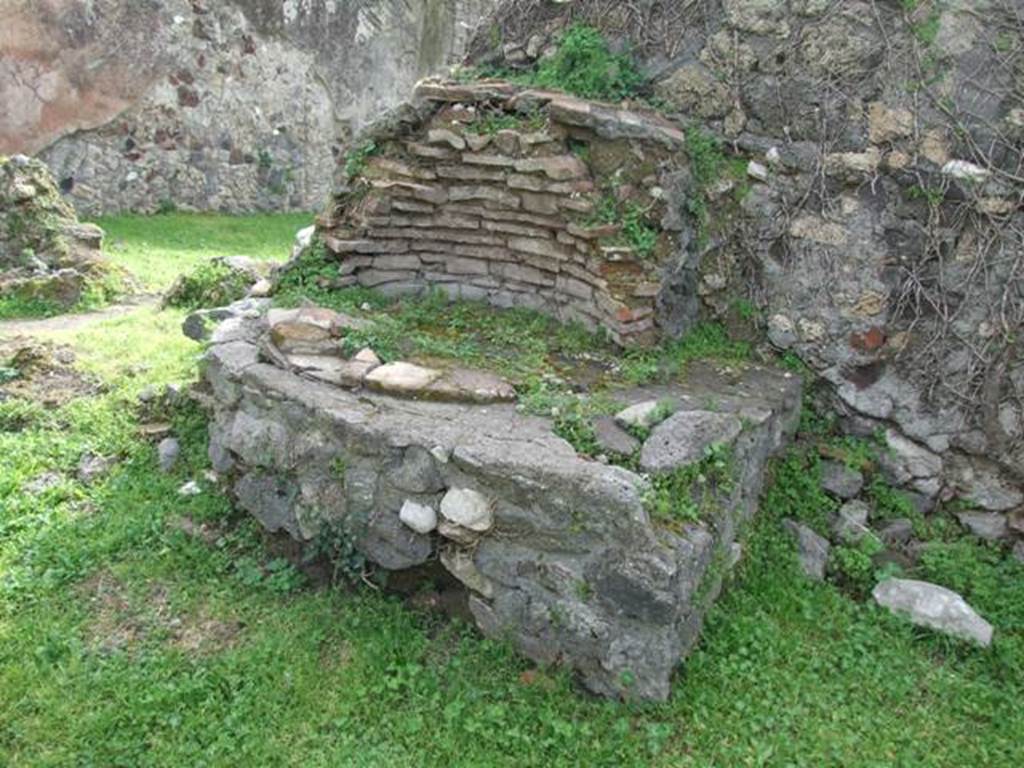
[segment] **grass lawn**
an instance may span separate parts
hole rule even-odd
[[[183,458],[170,476],[158,472],[154,446],[138,435],[138,395],[144,388],[193,379],[199,347],[180,335],[181,312],[146,309],[52,338],[75,346],[81,367],[105,383],[103,393],[53,409],[0,401],[0,766],[467,766],[1020,766],[1024,757],[1024,568],[980,545],[951,538],[929,567],[933,575],[959,590],[997,627],[995,645],[984,652],[920,631],[826,584],[811,584],[798,575],[793,547],[778,529],[781,515],[812,518],[819,513],[802,455],[778,463],[779,480],[748,539],[743,566],[710,617],[701,645],[680,670],[668,704],[638,705],[601,701],[576,693],[568,676],[557,670],[535,670],[503,644],[483,640],[469,627],[410,610],[396,599],[374,591],[314,590],[290,565],[266,554],[257,524],[236,513],[206,476],[205,425],[199,413],[176,412],[173,427],[183,443]],[[305,217],[163,217],[104,219],[116,259],[156,286],[211,255],[229,253],[282,257]],[[118,457],[117,466],[92,485],[76,479],[76,467],[85,453]],[[185,498],[177,488],[196,479],[204,493]],[[57,473],[46,486],[27,487],[46,472]]]
[[[95,222],[107,232],[104,251],[112,261],[130,271],[149,290],[165,290],[176,276],[215,256],[247,255],[254,258],[284,261],[289,257],[295,232],[312,223],[313,214],[269,214],[242,216],[203,214],[168,213],[155,216],[136,215],[132,214],[102,217]]]

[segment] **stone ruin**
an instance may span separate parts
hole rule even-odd
[[[650,437],[623,448],[636,458],[636,471],[583,457],[553,431],[549,420],[522,413],[514,404],[515,389],[490,373],[447,367],[431,368],[402,361],[384,364],[368,349],[346,359],[342,351],[345,336],[360,328],[359,321],[321,308],[275,309],[250,301],[214,330],[202,375],[213,412],[210,453],[215,470],[230,479],[237,502],[272,532],[282,532],[306,546],[325,532],[341,532],[369,561],[386,570],[406,570],[437,560],[466,588],[471,615],[484,635],[510,641],[526,656],[540,663],[562,663],[575,668],[587,689],[608,696],[665,700],[675,666],[696,643],[704,617],[728,571],[741,556],[740,531],[755,512],[766,462],[791,437],[799,417],[799,378],[754,365],[722,370],[710,365],[693,366],[680,385],[639,388],[615,393],[623,408],[612,425],[627,442],[634,439],[621,426],[649,426]],[[700,462],[713,445],[729,450],[731,481],[695,489],[703,513],[699,522],[654,521],[645,502],[652,476]],[[658,424],[656,413],[667,405],[673,414]]]
[[[664,113],[678,125],[697,126],[746,168],[745,180],[720,175],[704,188],[685,169],[664,186],[669,204],[702,199],[708,213],[703,236],[693,215],[676,217],[680,247],[665,268],[694,287],[674,293],[672,306],[696,296],[699,314],[753,340],[766,338],[778,351],[807,365],[824,410],[838,415],[843,431],[864,438],[882,437],[881,466],[886,482],[904,491],[920,514],[954,506],[961,525],[987,541],[1024,549],[1024,165],[1024,116],[1020,88],[1024,49],[1006,43],[1019,38],[1020,0],[967,1],[909,3],[719,0],[700,3],[619,3],[606,0],[506,0],[476,33],[468,63],[505,71],[529,72],[573,22],[588,24],[633,53]]]
[[[97,225],[80,223],[73,208],[62,199],[51,175],[43,163],[23,156],[0,158],[0,298],[60,310],[69,309],[80,301],[91,281],[105,280],[113,270],[101,255],[103,232]]]
[[[743,161],[743,178],[697,179],[691,136],[660,115],[492,81],[465,84],[430,80],[417,85],[414,99],[385,115],[359,138],[332,204],[284,273],[313,261],[332,266],[318,277],[320,289],[371,288],[393,298],[442,290],[448,297],[535,310],[603,332],[620,345],[639,345],[684,333],[708,313],[732,325],[743,278],[765,303],[768,338],[777,348],[797,352],[826,385],[848,431],[885,435],[878,469],[923,512],[956,498],[973,507],[957,514],[964,527],[993,541],[1021,531],[1021,495],[1012,454],[987,453],[961,412],[935,409],[909,380],[898,350],[920,343],[902,319],[886,331],[878,324],[891,315],[881,285],[895,232],[918,232],[920,211],[902,205],[909,177],[882,169],[878,146],[828,151],[804,141],[776,148],[771,139],[741,133],[731,150]],[[283,312],[252,301],[236,310],[219,312],[205,375],[215,415],[211,451],[218,470],[230,474],[237,500],[269,529],[308,543],[327,530],[342,530],[368,560],[387,570],[404,570],[437,560],[466,588],[472,617],[486,635],[508,639],[533,660],[571,665],[589,689],[608,696],[665,699],[672,670],[697,639],[703,616],[739,550],[738,532],[755,511],[767,459],[795,430],[801,389],[795,377],[753,366],[693,366],[680,383],[611,393],[624,406],[613,422],[601,425],[602,444],[619,455],[613,467],[580,455],[543,420],[516,409],[514,386],[492,375],[425,361],[380,361],[370,348],[347,356],[363,321],[311,307]],[[699,521],[664,520],[648,503],[660,478],[684,468],[698,468],[716,445],[732,451],[731,485],[691,488],[701,511]],[[794,320],[778,308],[827,290],[835,316]],[[869,145],[892,144],[893,110],[877,104],[865,119]],[[817,210],[801,185],[819,176],[843,205],[836,211]],[[987,202],[995,186],[963,183],[970,206]],[[931,171],[949,180],[967,166],[948,158]],[[676,412],[661,424],[649,420],[668,399]],[[1004,386],[1015,387],[1019,370],[1007,360]],[[693,207],[704,203],[708,215],[702,232]],[[798,192],[808,204],[797,212],[786,207]],[[760,265],[744,272],[740,253]],[[1010,248],[1014,230],[994,243]],[[997,261],[993,268],[1013,270],[1014,261]]]
[[[431,360],[380,360],[371,348],[352,354],[368,321],[314,306],[274,310],[269,299],[251,299],[202,318],[222,321],[212,332],[203,377],[213,416],[210,451],[215,470],[230,479],[237,502],[267,528],[308,546],[323,534],[344,536],[371,564],[399,572],[437,561],[465,588],[472,617],[484,635],[509,640],[531,660],[572,666],[588,689],[606,696],[664,700],[674,668],[695,644],[706,611],[741,553],[740,533],[755,511],[767,460],[792,437],[799,417],[800,378],[756,365],[692,365],[679,383],[612,391],[620,413],[595,425],[612,462],[582,456],[553,430],[552,422],[517,408],[515,386],[491,373]],[[322,288],[368,287],[394,297],[442,290],[450,298],[529,308],[604,331],[621,345],[651,342],[669,325],[690,323],[684,283],[663,266],[679,244],[660,189],[685,136],[659,117],[497,83],[462,85],[430,81],[418,85],[416,99],[372,126],[335,202],[284,273],[318,257],[338,267],[320,278]],[[651,503],[653,479],[690,468],[698,471],[715,451],[728,456],[726,477],[689,485],[697,513],[688,519],[659,516]],[[643,211],[647,239],[630,239],[622,222],[601,221],[601,206]]]

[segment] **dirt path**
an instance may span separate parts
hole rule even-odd
[[[101,321],[127,314],[140,308],[155,306],[159,300],[159,294],[141,294],[124,303],[109,306],[97,311],[70,315],[61,315],[49,318],[18,320],[0,320],[0,336],[28,336],[56,331],[77,330]]]

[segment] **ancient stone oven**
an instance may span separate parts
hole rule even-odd
[[[799,413],[800,379],[756,365],[694,365],[682,381],[610,392],[616,408],[601,420],[609,456],[583,455],[553,430],[551,420],[523,412],[510,381],[436,360],[382,360],[363,343],[366,319],[312,306],[271,309],[260,300],[216,312],[227,319],[214,331],[204,373],[213,412],[210,453],[216,470],[230,479],[237,501],[266,527],[307,545],[326,533],[342,537],[369,561],[386,570],[407,570],[436,560],[465,587],[475,624],[488,636],[507,639],[536,662],[569,664],[588,688],[603,695],[645,699],[666,699],[672,672],[698,638],[704,615],[741,550],[739,531],[755,512],[767,461],[792,436]],[[381,120],[347,161],[345,186],[287,270],[313,265],[320,288],[368,287],[394,297],[440,289],[450,297],[532,309],[607,332],[619,345],[653,341],[663,323],[680,321],[664,309],[688,305],[675,296],[686,283],[662,270],[681,246],[661,191],[686,137],[660,118],[498,83],[463,85],[428,82],[418,86],[416,100]],[[692,515],[658,514],[654,478],[683,477],[670,499],[693,502]]]
[[[686,139],[682,131],[655,115],[626,111],[560,94],[525,90],[500,82],[461,85],[427,81],[416,87],[416,99],[388,116],[366,134],[366,142],[348,162],[349,182],[319,227],[324,245],[342,260],[342,278],[337,285],[363,285],[395,296],[437,287],[453,298],[487,301],[498,307],[526,307],[593,328],[602,327],[620,344],[650,341],[657,334],[659,297],[664,290],[660,263],[677,247],[676,238],[661,228],[665,210],[662,183]]]

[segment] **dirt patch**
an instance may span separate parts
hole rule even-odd
[[[158,582],[150,586],[144,595],[133,595],[125,583],[104,569],[80,584],[75,592],[90,605],[91,617],[85,628],[86,644],[96,652],[106,655],[123,652],[131,653],[148,640],[154,639],[192,655],[210,655],[229,649],[236,644],[243,627],[240,622],[223,620],[213,616],[207,606],[200,606],[195,613],[179,614],[172,609],[172,590],[166,585]]]
[[[0,401],[14,398],[32,401],[47,407],[58,407],[78,397],[91,396],[103,391],[102,385],[74,368],[75,354],[71,347],[57,345],[19,336],[0,340]]]

